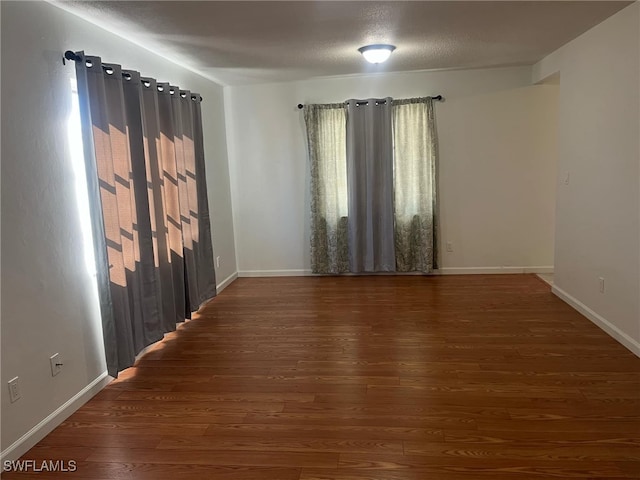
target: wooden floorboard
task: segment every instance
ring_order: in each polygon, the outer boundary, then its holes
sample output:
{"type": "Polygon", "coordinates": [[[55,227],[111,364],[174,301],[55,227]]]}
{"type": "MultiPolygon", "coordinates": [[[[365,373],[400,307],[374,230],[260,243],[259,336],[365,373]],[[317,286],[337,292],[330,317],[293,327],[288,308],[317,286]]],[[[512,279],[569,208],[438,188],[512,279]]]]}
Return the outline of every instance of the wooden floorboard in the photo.
{"type": "Polygon", "coordinates": [[[76,473],[3,473],[2,479],[157,480],[207,479],[226,480],[348,480],[599,479],[640,478],[640,360],[551,293],[548,285],[533,275],[398,276],[238,279],[186,324],[168,336],[25,455],[23,459],[77,461],[76,473]]]}

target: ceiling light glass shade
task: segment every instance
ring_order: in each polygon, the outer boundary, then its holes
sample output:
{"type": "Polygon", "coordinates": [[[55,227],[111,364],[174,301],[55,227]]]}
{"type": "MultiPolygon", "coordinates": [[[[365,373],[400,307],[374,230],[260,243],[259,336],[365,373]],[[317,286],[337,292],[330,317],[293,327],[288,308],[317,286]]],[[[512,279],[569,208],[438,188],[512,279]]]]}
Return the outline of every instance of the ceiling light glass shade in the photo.
{"type": "Polygon", "coordinates": [[[358,50],[364,57],[368,62],[376,64],[381,63],[387,60],[396,47],[392,45],[382,44],[373,44],[375,45],[370,45],[359,48],[358,50]]]}

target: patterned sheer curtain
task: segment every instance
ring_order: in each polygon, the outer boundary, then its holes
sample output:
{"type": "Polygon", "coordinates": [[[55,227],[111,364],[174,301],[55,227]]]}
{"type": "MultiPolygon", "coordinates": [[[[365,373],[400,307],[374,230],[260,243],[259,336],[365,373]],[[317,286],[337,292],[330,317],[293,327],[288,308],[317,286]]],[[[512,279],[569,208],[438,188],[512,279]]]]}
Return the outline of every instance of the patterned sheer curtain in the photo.
{"type": "Polygon", "coordinates": [[[431,97],[392,101],[394,152],[394,168],[395,240],[396,268],[400,272],[418,271],[428,273],[437,267],[436,231],[437,227],[436,189],[437,147],[433,101],[431,97]]]}
{"type": "Polygon", "coordinates": [[[173,330],[204,302],[215,295],[215,275],[204,167],[204,155],[199,95],[149,78],[141,78],[138,72],[122,69],[119,65],[103,63],[99,57],[86,56],[79,51],[76,70],[95,249],[105,348],[108,373],[113,376],[134,363],[136,354],[149,345],[163,338],[165,333],[173,330]]]}
{"type": "Polygon", "coordinates": [[[311,178],[311,268],[314,273],[341,273],[349,271],[347,239],[347,217],[348,213],[347,196],[346,137],[346,110],[344,104],[327,104],[323,105],[306,105],[304,115],[307,133],[311,178]]]}
{"type": "Polygon", "coordinates": [[[399,100],[385,99],[350,100],[343,104],[305,105],[305,115],[311,171],[311,266],[314,273],[328,274],[390,271],[431,273],[437,266],[437,138],[432,97],[399,100]]]}

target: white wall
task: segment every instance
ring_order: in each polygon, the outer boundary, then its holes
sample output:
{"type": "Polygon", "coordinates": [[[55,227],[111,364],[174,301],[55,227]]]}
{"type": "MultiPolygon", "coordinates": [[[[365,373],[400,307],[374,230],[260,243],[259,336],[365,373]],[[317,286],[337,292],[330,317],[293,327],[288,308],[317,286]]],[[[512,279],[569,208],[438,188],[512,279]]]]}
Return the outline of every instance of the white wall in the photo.
{"type": "Polygon", "coordinates": [[[534,82],[560,71],[558,193],[557,198],[555,291],[640,356],[640,220],[640,119],[640,4],[636,2],[574,40],[539,63],[534,69],[534,82]],[[605,278],[605,294],[599,292],[599,277],[605,278]],[[568,172],[571,178],[568,185],[562,183],[568,172]]]}
{"type": "MultiPolygon", "coordinates": [[[[236,271],[227,161],[222,88],[211,82],[49,4],[38,2],[3,2],[2,7],[2,251],[1,368],[2,448],[4,452],[23,435],[70,399],[105,374],[99,312],[91,280],[84,263],[79,218],[66,130],[71,104],[70,79],[76,76],[73,63],[64,66],[60,60],[65,49],[82,50],[198,92],[202,94],[208,181],[215,254],[222,257],[221,267],[217,273],[219,282],[236,271]],[[20,376],[22,399],[11,405],[6,382],[15,376],[20,376]],[[63,372],[53,378],[50,373],[49,356],[59,351],[64,359],[63,372]]],[[[11,452],[11,457],[22,452],[27,442],[11,452]]]]}
{"type": "Polygon", "coordinates": [[[454,252],[443,252],[441,265],[447,272],[496,271],[503,267],[552,267],[554,226],[557,112],[557,86],[531,86],[531,68],[514,68],[459,71],[421,72],[324,78],[298,82],[229,87],[224,88],[239,275],[299,274],[309,270],[309,207],[308,170],[303,114],[295,107],[299,103],[326,103],[358,98],[391,96],[395,98],[443,94],[447,101],[436,104],[436,117],[440,142],[440,193],[442,240],[453,242],[454,252]]]}

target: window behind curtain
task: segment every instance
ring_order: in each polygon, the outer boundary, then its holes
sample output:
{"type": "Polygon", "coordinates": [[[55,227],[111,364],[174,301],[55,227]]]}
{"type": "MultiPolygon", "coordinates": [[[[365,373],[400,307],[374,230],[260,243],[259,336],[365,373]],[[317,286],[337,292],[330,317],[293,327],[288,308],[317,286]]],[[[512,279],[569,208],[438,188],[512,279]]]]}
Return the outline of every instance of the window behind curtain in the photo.
{"type": "MultiPolygon", "coordinates": [[[[395,272],[417,271],[427,273],[437,267],[437,193],[436,189],[437,141],[432,97],[392,100],[393,158],[389,159],[394,163],[394,193],[393,198],[394,218],[395,272]]],[[[347,166],[346,143],[348,118],[344,104],[305,105],[305,120],[307,131],[311,176],[311,266],[314,273],[342,273],[350,271],[348,261],[350,249],[347,232],[347,217],[349,213],[347,185],[347,166]]]]}
{"type": "Polygon", "coordinates": [[[436,172],[437,144],[432,99],[428,97],[393,101],[394,177],[395,234],[396,268],[400,272],[417,271],[427,272],[437,267],[436,231],[437,226],[436,189],[436,172]]]}
{"type": "Polygon", "coordinates": [[[305,109],[305,122],[307,127],[311,177],[311,209],[312,213],[311,240],[311,265],[313,273],[339,273],[348,271],[347,254],[347,217],[348,213],[346,159],[346,113],[344,104],[329,104],[327,105],[308,105],[305,109]]]}

